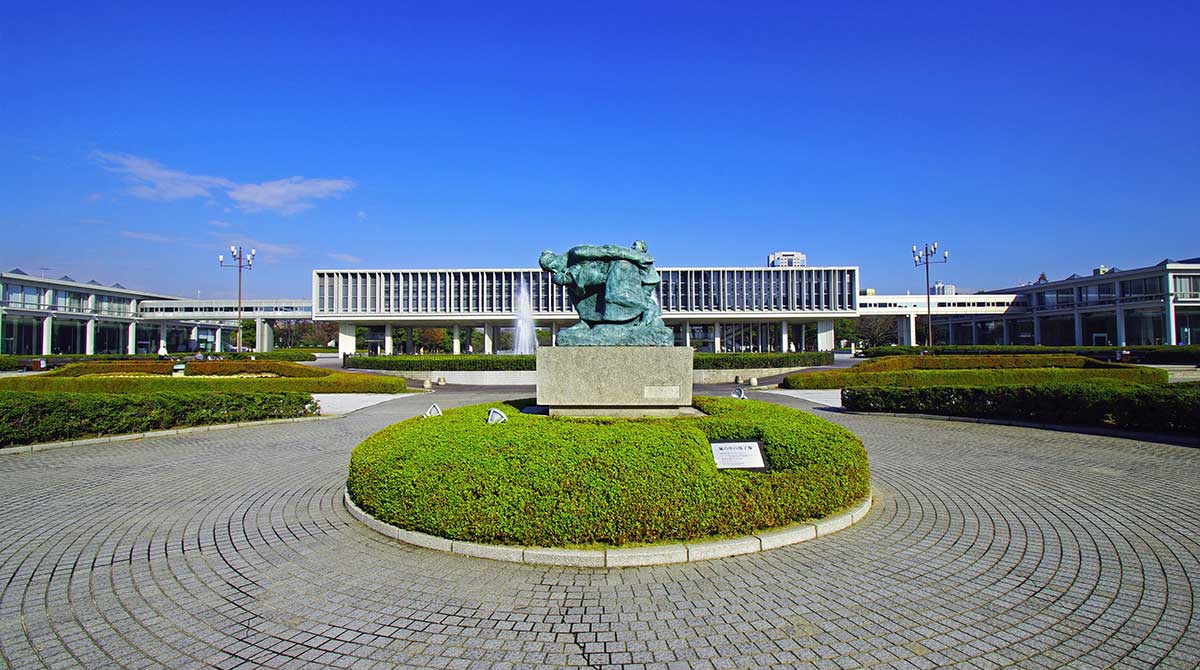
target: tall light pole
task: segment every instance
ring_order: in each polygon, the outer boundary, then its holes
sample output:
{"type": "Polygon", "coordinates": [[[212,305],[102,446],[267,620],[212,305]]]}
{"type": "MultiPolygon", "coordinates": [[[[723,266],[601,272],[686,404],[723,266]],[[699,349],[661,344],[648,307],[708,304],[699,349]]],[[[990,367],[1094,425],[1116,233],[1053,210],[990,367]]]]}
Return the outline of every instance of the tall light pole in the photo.
{"type": "Polygon", "coordinates": [[[230,246],[231,256],[231,264],[224,264],[223,254],[218,256],[219,267],[236,268],[238,272],[238,280],[237,307],[238,311],[237,320],[237,347],[238,353],[242,351],[242,270],[252,270],[253,261],[257,251],[252,248],[247,258],[241,246],[230,246]]]}
{"type": "Polygon", "coordinates": [[[933,348],[932,310],[931,305],[932,299],[931,294],[932,286],[930,282],[930,265],[937,263],[948,263],[949,252],[944,250],[942,260],[937,260],[937,242],[927,243],[920,250],[916,244],[912,246],[913,259],[915,268],[924,265],[926,274],[925,289],[925,294],[927,305],[927,346],[933,348]]]}

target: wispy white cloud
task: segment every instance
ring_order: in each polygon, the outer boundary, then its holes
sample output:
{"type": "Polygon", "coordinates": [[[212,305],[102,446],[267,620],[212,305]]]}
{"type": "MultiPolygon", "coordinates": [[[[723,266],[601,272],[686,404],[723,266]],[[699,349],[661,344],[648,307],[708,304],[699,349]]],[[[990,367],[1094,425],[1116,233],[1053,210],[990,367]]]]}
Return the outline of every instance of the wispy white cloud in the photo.
{"type": "Polygon", "coordinates": [[[172,243],[174,240],[165,236],[154,233],[139,231],[122,230],[118,232],[121,237],[158,243],[172,243]]]}
{"type": "Polygon", "coordinates": [[[213,219],[207,222],[209,226],[220,228],[224,229],[230,227],[231,223],[227,222],[213,219]]]}
{"type": "Polygon", "coordinates": [[[222,193],[228,197],[238,209],[245,211],[274,211],[287,216],[312,208],[314,200],[339,197],[356,186],[353,181],[346,178],[336,179],[308,178],[297,176],[258,183],[238,183],[225,177],[190,174],[182,171],[171,169],[152,159],[125,154],[96,151],[91,155],[109,171],[121,176],[130,186],[129,193],[136,197],[153,200],[175,200],[199,197],[208,198],[208,206],[217,205],[215,198],[222,193]]]}
{"type": "Polygon", "coordinates": [[[218,189],[227,189],[236,186],[232,181],[224,178],[189,174],[167,168],[156,161],[127,154],[96,151],[93,155],[110,171],[122,176],[131,185],[130,193],[141,198],[155,200],[173,200],[204,196],[211,196],[212,191],[218,189]]]}
{"type": "Polygon", "coordinates": [[[337,197],[355,186],[350,179],[307,179],[299,176],[261,183],[238,185],[228,191],[229,197],[234,200],[238,207],[247,211],[273,210],[285,214],[293,214],[312,207],[311,200],[337,197]]]}
{"type": "Polygon", "coordinates": [[[356,214],[356,217],[360,220],[366,220],[367,218],[367,214],[366,212],[362,210],[358,210],[356,214]]]}
{"type": "Polygon", "coordinates": [[[328,256],[333,259],[346,263],[357,264],[363,262],[362,258],[350,254],[340,253],[329,253],[328,256]]]}
{"type": "Polygon", "coordinates": [[[108,225],[111,223],[109,221],[101,219],[89,218],[85,218],[83,219],[79,219],[78,223],[85,225],[108,225]]]}
{"type": "Polygon", "coordinates": [[[104,194],[101,192],[92,192],[85,197],[85,201],[91,203],[96,202],[104,198],[104,194]]]}

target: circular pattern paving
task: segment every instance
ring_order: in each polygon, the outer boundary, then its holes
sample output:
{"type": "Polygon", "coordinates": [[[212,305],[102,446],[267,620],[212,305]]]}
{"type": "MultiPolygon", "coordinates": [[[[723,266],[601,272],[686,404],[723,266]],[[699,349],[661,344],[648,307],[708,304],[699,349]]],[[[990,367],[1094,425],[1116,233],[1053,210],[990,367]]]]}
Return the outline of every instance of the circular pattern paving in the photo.
{"type": "MultiPolygon", "coordinates": [[[[349,452],[364,436],[423,409],[428,401],[412,395],[332,421],[257,427],[0,457],[0,581],[0,664],[12,667],[193,667],[508,668],[572,666],[600,668],[895,667],[1195,667],[1200,661],[1200,624],[1192,582],[1200,578],[1200,450],[1111,438],[990,425],[818,413],[857,432],[868,446],[877,498],[866,520],[821,541],[715,561],[633,569],[595,570],[499,563],[417,548],[386,539],[353,520],[341,500],[349,452]]],[[[438,393],[443,408],[522,394],[462,390],[438,393]]],[[[759,398],[806,408],[802,400],[762,393],[759,398]]]]}

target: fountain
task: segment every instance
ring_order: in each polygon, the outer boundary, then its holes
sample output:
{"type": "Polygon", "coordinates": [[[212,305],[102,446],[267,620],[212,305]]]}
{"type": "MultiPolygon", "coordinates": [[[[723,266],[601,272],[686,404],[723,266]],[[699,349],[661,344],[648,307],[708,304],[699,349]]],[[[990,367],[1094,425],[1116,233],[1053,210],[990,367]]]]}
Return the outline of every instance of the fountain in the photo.
{"type": "Polygon", "coordinates": [[[522,281],[519,286],[516,301],[516,318],[513,353],[530,355],[536,353],[537,343],[536,332],[533,319],[532,302],[527,283],[522,281]]]}

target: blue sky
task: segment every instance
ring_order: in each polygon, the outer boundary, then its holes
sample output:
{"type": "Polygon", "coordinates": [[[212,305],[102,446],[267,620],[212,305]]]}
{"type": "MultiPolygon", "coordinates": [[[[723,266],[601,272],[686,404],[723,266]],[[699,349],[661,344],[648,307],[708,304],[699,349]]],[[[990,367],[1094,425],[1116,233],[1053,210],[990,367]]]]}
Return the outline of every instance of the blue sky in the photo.
{"type": "Polygon", "coordinates": [[[540,4],[410,3],[351,9],[323,4],[164,10],[162,4],[10,9],[0,34],[0,222],[5,232],[0,265],[183,295],[231,296],[235,276],[216,267],[216,255],[235,241],[258,247],[259,261],[246,286],[250,297],[304,297],[313,267],[533,267],[540,249],[645,239],[660,265],[760,265],[771,250],[804,250],[813,264],[860,264],[864,285],[888,292],[920,291],[923,277],[912,267],[908,246],[936,238],[953,256],[935,275],[965,288],[992,288],[1108,266],[1129,267],[1200,254],[1200,6],[1196,3],[793,3],[746,5],[691,2],[540,4]]]}

